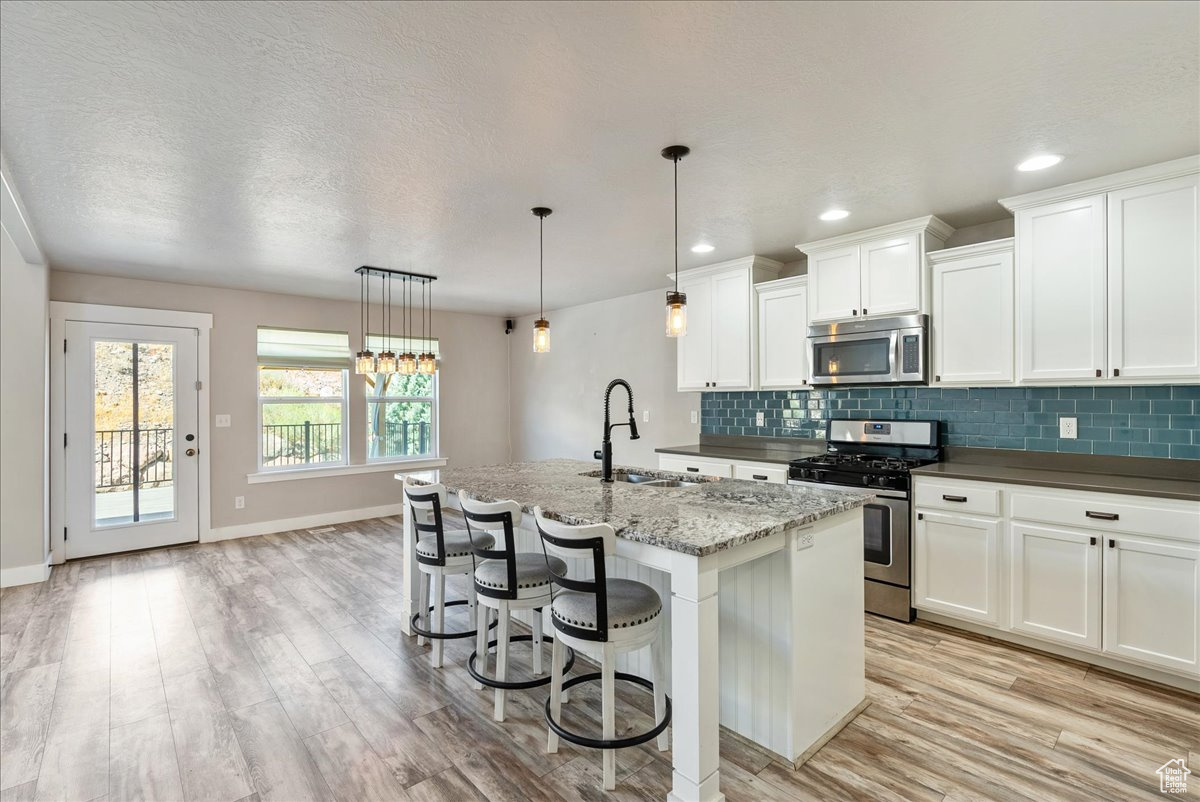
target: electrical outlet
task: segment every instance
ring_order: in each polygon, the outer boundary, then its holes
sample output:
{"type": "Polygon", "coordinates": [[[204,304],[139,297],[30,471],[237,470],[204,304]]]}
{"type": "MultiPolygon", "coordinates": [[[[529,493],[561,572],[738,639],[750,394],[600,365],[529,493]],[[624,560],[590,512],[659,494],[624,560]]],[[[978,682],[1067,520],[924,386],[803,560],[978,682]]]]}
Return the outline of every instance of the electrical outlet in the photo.
{"type": "Polygon", "coordinates": [[[245,496],[236,496],[234,502],[235,500],[235,509],[241,510],[245,508],[245,496]]]}
{"type": "Polygon", "coordinates": [[[644,410],[643,413],[643,422],[649,422],[650,418],[650,414],[649,410],[644,410]]]}
{"type": "Polygon", "coordinates": [[[215,428],[226,428],[231,426],[231,415],[227,414],[217,414],[215,417],[215,428]]]}
{"type": "Polygon", "coordinates": [[[1060,438],[1067,439],[1077,439],[1078,435],[1077,417],[1059,417],[1060,438]]]}
{"type": "Polygon", "coordinates": [[[814,543],[814,537],[813,532],[809,531],[800,533],[795,542],[797,551],[807,549],[813,547],[814,543]]]}
{"type": "Polygon", "coordinates": [[[765,425],[765,412],[758,412],[755,419],[756,421],[756,426],[761,427],[765,425]]]}
{"type": "Polygon", "coordinates": [[[698,423],[698,410],[691,410],[690,415],[690,423],[694,424],[698,423]]]}

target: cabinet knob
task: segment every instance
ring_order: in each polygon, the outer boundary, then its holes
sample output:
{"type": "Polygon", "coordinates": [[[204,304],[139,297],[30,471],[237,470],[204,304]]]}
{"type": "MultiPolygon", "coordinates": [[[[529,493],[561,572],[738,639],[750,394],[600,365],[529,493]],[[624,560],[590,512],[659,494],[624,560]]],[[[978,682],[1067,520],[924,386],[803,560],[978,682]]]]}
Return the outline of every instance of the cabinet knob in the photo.
{"type": "Polygon", "coordinates": [[[863,308],[862,310],[862,314],[867,316],[868,312],[867,308],[863,308]]]}
{"type": "Polygon", "coordinates": [[[935,375],[935,382],[940,382],[941,380],[941,379],[940,375],[935,375]]]}
{"type": "Polygon", "coordinates": [[[853,309],[852,311],[852,315],[855,316],[859,315],[858,314],[858,310],[857,309],[853,309]]]}
{"type": "Polygon", "coordinates": [[[1119,377],[1121,371],[1117,368],[1113,368],[1113,373],[1114,377],[1119,377]]]}
{"type": "Polygon", "coordinates": [[[1095,377],[1100,378],[1102,375],[1102,370],[1100,369],[1096,369],[1095,372],[1095,377]]]}
{"type": "Polygon", "coordinates": [[[1091,537],[1090,538],[1090,545],[1095,546],[1097,543],[1097,538],[1093,536],[1091,537]]]}

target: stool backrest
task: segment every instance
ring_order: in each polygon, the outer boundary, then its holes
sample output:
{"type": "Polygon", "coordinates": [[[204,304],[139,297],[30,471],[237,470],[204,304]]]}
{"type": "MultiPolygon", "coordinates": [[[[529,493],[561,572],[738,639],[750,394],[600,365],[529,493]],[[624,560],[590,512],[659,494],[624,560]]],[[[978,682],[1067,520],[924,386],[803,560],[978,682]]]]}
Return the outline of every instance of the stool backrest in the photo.
{"type": "Polygon", "coordinates": [[[506,564],[507,583],[505,589],[500,589],[476,585],[476,592],[495,598],[517,599],[518,593],[516,566],[515,531],[521,520],[522,511],[519,503],[510,500],[493,502],[478,501],[460,494],[459,500],[471,542],[473,557],[492,560],[504,560],[506,564]],[[498,548],[486,548],[475,537],[476,530],[491,534],[495,539],[498,548]]]}
{"type": "Polygon", "coordinates": [[[563,588],[594,595],[596,607],[596,629],[592,630],[573,626],[554,618],[554,626],[569,635],[587,640],[606,642],[608,629],[607,580],[604,558],[615,554],[616,536],[614,528],[608,524],[571,525],[546,518],[539,506],[534,508],[535,519],[545,553],[566,560],[590,558],[593,568],[593,580],[579,579],[557,574],[547,559],[552,583],[563,588]]]}
{"type": "Polygon", "coordinates": [[[404,479],[404,493],[409,506],[415,531],[414,546],[423,534],[433,536],[436,544],[436,557],[429,557],[416,553],[417,562],[434,565],[445,566],[446,554],[442,512],[442,506],[446,503],[447,493],[445,487],[441,484],[418,485],[409,476],[404,479]]]}

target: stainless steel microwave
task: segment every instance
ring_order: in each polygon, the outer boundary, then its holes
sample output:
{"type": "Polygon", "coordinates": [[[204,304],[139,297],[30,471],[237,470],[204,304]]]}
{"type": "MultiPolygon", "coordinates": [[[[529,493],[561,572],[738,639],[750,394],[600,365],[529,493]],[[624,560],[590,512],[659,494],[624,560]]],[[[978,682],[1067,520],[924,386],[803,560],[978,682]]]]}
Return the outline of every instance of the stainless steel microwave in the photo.
{"type": "Polygon", "coordinates": [[[897,317],[858,320],[816,325],[809,327],[808,346],[811,385],[817,387],[856,384],[887,385],[919,385],[928,383],[928,315],[909,315],[897,317]]]}

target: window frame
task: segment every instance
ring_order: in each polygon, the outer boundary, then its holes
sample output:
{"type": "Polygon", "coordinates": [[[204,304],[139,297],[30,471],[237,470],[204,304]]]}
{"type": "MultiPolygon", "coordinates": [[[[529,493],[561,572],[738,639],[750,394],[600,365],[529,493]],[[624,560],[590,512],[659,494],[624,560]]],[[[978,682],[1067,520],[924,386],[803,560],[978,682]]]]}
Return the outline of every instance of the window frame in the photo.
{"type": "Polygon", "coordinates": [[[440,370],[432,375],[432,396],[373,396],[365,393],[364,425],[365,464],[384,463],[404,463],[425,461],[440,457],[440,370]],[[407,456],[371,456],[371,440],[372,403],[430,402],[431,408],[431,416],[430,453],[407,456]]]}
{"type": "Polygon", "coordinates": [[[257,469],[263,473],[299,472],[349,466],[349,431],[350,427],[348,385],[348,368],[341,368],[341,397],[315,396],[294,397],[290,396],[273,396],[265,397],[261,395],[260,373],[261,369],[288,370],[311,370],[332,371],[337,369],[325,366],[305,368],[292,365],[273,365],[260,363],[255,366],[256,399],[257,469]],[[341,413],[339,448],[341,457],[340,461],[329,461],[291,465],[268,466],[264,464],[263,443],[263,403],[273,404],[330,403],[339,402],[341,413]]]}

